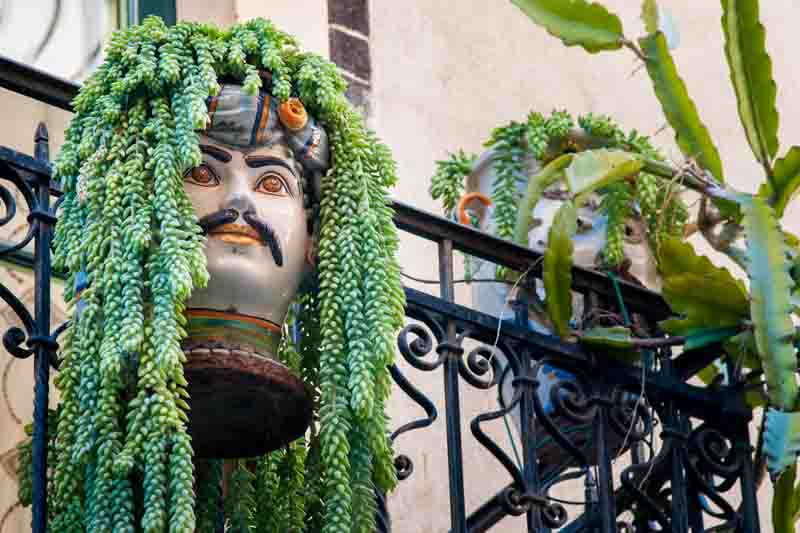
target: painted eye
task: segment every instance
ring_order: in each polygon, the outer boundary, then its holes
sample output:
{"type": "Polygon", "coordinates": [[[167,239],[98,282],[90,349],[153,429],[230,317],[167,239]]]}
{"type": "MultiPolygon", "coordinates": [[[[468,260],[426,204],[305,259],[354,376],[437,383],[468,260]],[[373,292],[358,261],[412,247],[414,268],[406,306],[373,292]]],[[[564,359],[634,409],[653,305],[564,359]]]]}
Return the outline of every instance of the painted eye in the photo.
{"type": "Polygon", "coordinates": [[[625,224],[624,231],[624,237],[625,241],[632,244],[637,244],[643,241],[643,235],[641,229],[635,225],[628,222],[625,224]]]}
{"type": "Polygon", "coordinates": [[[221,182],[212,169],[207,164],[202,164],[187,171],[184,176],[184,180],[193,184],[205,187],[215,187],[221,182]]]}
{"type": "Polygon", "coordinates": [[[272,174],[268,174],[261,178],[256,185],[256,192],[275,195],[281,195],[286,193],[287,191],[286,185],[282,179],[276,175],[272,174]]]}

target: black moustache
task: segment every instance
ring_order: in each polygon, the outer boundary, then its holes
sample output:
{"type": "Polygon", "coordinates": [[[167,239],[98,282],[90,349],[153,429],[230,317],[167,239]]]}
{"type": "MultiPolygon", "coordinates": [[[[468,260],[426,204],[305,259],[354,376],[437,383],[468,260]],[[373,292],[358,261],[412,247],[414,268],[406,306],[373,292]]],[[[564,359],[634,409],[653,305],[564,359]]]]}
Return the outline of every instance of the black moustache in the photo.
{"type": "Polygon", "coordinates": [[[209,214],[199,219],[198,223],[206,235],[219,226],[235,222],[239,218],[239,213],[233,209],[225,209],[209,214]]]}
{"type": "Polygon", "coordinates": [[[280,243],[273,229],[265,222],[258,219],[253,211],[247,211],[242,214],[245,221],[259,233],[261,240],[269,246],[274,260],[277,266],[283,266],[283,257],[280,243]]]}
{"type": "MultiPolygon", "coordinates": [[[[269,247],[276,265],[280,267],[283,266],[283,256],[281,246],[273,229],[265,222],[258,219],[253,211],[246,211],[242,215],[245,221],[258,233],[263,244],[269,247]]],[[[200,218],[198,222],[202,229],[204,234],[208,234],[218,227],[227,224],[234,223],[239,217],[239,212],[234,209],[223,209],[200,218]]]]}

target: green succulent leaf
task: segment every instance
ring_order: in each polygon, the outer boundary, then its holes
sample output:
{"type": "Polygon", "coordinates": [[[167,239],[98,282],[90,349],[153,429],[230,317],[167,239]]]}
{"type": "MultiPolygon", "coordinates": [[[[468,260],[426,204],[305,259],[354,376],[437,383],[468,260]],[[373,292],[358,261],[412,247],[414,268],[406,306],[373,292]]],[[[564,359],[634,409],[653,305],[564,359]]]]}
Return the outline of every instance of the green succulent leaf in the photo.
{"type": "Polygon", "coordinates": [[[447,158],[436,162],[436,171],[431,180],[429,191],[433,199],[441,199],[446,215],[450,218],[463,192],[465,178],[472,170],[477,158],[474,154],[467,154],[460,150],[458,152],[449,154],[447,158]]]}
{"type": "Polygon", "coordinates": [[[731,79],[737,98],[740,119],[753,153],[762,165],[769,168],[778,148],[777,132],[779,119],[776,107],[776,84],[772,77],[772,61],[766,50],[765,31],[759,19],[759,0],[722,0],[723,13],[722,18],[722,26],[725,37],[725,52],[729,67],[731,79]]]}
{"type": "Polygon", "coordinates": [[[640,359],[640,354],[634,342],[630,329],[625,327],[599,327],[595,328],[591,328],[582,333],[579,338],[580,343],[589,347],[602,351],[603,354],[611,358],[625,362],[631,363],[640,359]]]}
{"type": "Polygon", "coordinates": [[[766,406],[768,402],[765,394],[762,388],[755,389],[749,389],[745,391],[744,396],[744,400],[746,405],[751,409],[762,408],[766,406]]]}
{"type": "Polygon", "coordinates": [[[635,347],[630,329],[622,326],[604,328],[602,327],[591,328],[582,333],[580,337],[580,342],[587,345],[599,347],[618,349],[634,349],[635,347]]]}
{"type": "Polygon", "coordinates": [[[797,364],[796,351],[792,343],[795,331],[790,316],[792,309],[790,298],[793,282],[789,274],[790,263],[786,256],[787,248],[773,209],[761,198],[740,194],[738,198],[743,214],[743,224],[747,240],[747,267],[751,290],[750,305],[756,344],[765,372],[771,403],[780,409],[793,410],[797,400],[798,388],[795,377],[795,371],[797,364]]]}
{"type": "Polygon", "coordinates": [[[643,0],[642,7],[641,17],[645,25],[645,29],[648,34],[655,34],[658,30],[658,6],[656,0],[643,0]]]}
{"type": "Polygon", "coordinates": [[[716,377],[716,376],[720,374],[720,368],[716,361],[710,364],[697,373],[697,377],[707,385],[711,384],[716,377]]]}
{"type": "Polygon", "coordinates": [[[758,193],[763,197],[768,198],[775,211],[776,216],[780,218],[783,214],[787,206],[800,186],[800,147],[794,145],[783,158],[779,158],[774,164],[772,180],[763,184],[758,193]]]}
{"type": "Polygon", "coordinates": [[[768,471],[774,476],[779,474],[795,463],[800,452],[800,412],[786,412],[769,407],[765,416],[764,451],[767,458],[768,471]]]}
{"type": "Polygon", "coordinates": [[[670,319],[660,324],[663,330],[674,335],[686,335],[701,329],[736,327],[748,316],[748,295],[743,283],[732,276],[726,269],[714,266],[707,257],[697,255],[692,246],[675,237],[664,240],[659,251],[660,259],[659,267],[663,282],[662,294],[673,311],[687,318],[681,319],[670,319]]]}
{"type": "Polygon", "coordinates": [[[543,27],[551,34],[560,39],[568,46],[578,45],[591,53],[607,50],[620,49],[624,38],[622,24],[619,18],[608,11],[601,5],[583,0],[512,0],[512,2],[537,24],[543,27]]]}
{"type": "Polygon", "coordinates": [[[572,240],[577,230],[577,210],[574,202],[565,202],[556,214],[548,235],[548,245],[544,255],[544,265],[543,280],[546,293],[546,301],[547,311],[556,332],[563,339],[569,335],[569,324],[572,314],[571,271],[573,264],[573,254],[574,248],[572,240]]]}
{"type": "Polygon", "coordinates": [[[800,517],[800,484],[795,486],[797,470],[797,464],[795,463],[782,473],[775,484],[772,506],[772,516],[775,533],[795,533],[795,523],[800,517]]]}
{"type": "Polygon", "coordinates": [[[642,168],[643,162],[635,155],[624,151],[600,149],[581,152],[574,156],[570,165],[565,172],[567,184],[571,192],[575,195],[585,195],[596,189],[610,184],[617,180],[634,174],[642,168]]]}
{"type": "Polygon", "coordinates": [[[695,330],[686,335],[686,341],[684,345],[684,350],[694,350],[716,343],[725,341],[736,335],[739,331],[739,327],[725,327],[723,328],[707,328],[695,330]]]}
{"type": "MultiPolygon", "coordinates": [[[[722,165],[718,150],[714,144],[706,127],[701,120],[696,107],[688,93],[684,81],[680,78],[673,59],[669,51],[665,37],[660,31],[638,40],[646,59],[645,64],[656,94],[668,122],[675,132],[677,144],[686,157],[696,161],[703,168],[707,170],[720,182],[724,181],[722,165]]],[[[725,203],[717,204],[726,216],[732,215],[732,205],[725,203]]]]}
{"type": "Polygon", "coordinates": [[[735,364],[754,370],[761,369],[761,361],[758,355],[754,335],[752,330],[746,330],[730,338],[723,343],[723,349],[733,360],[735,364]]]}
{"type": "Polygon", "coordinates": [[[698,318],[689,319],[685,318],[673,317],[659,322],[659,329],[664,332],[672,336],[684,336],[694,330],[703,328],[703,320],[698,318]]]}

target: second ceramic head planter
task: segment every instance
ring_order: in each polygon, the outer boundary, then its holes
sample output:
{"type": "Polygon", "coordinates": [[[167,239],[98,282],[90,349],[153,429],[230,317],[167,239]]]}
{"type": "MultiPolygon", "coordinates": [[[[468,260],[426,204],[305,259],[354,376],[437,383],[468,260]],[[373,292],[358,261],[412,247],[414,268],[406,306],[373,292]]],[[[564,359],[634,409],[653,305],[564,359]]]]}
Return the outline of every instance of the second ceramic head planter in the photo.
{"type": "MultiPolygon", "coordinates": [[[[578,209],[578,227],[573,242],[574,249],[573,256],[576,265],[588,268],[600,267],[603,262],[603,252],[607,244],[608,217],[601,210],[601,196],[596,194],[578,209]]],[[[647,237],[646,224],[636,210],[632,210],[631,216],[626,219],[623,246],[624,255],[628,263],[627,272],[632,279],[653,290],[660,288],[656,259],[647,237]]],[[[481,230],[495,234],[493,222],[494,203],[490,200],[493,186],[497,179],[493,150],[489,150],[476,162],[472,172],[466,179],[466,201],[461,204],[476,213],[481,230]]],[[[567,192],[562,184],[558,183],[546,189],[533,210],[533,223],[528,233],[528,247],[539,252],[544,252],[552,222],[558,210],[567,198],[567,192]]],[[[476,283],[472,289],[473,303],[484,312],[498,316],[506,309],[505,316],[509,317],[508,286],[503,283],[476,283]]],[[[529,177],[535,175],[541,168],[541,163],[529,157],[525,159],[525,173],[518,181],[518,195],[523,195],[529,177]]],[[[477,278],[486,278],[494,276],[495,264],[474,259],[476,271],[472,274],[477,278]]],[[[530,325],[534,329],[543,333],[549,333],[548,327],[532,315],[530,325]]],[[[574,303],[578,320],[582,304],[581,299],[576,297],[574,303]]]]}
{"type": "MultiPolygon", "coordinates": [[[[514,122],[494,130],[486,145],[489,149],[480,158],[469,157],[461,152],[438,164],[431,186],[432,196],[442,198],[448,211],[455,208],[459,222],[479,227],[482,231],[508,239],[541,253],[546,251],[551,231],[563,206],[575,206],[575,231],[570,233],[572,264],[587,268],[601,268],[618,277],[655,289],[660,287],[655,250],[662,235],[682,230],[681,214],[684,204],[672,194],[660,189],[652,176],[640,175],[635,184],[625,181],[611,183],[591,193],[581,194],[579,203],[566,172],[548,174],[554,167],[548,164],[573,153],[602,148],[619,148],[660,158],[647,139],[635,133],[625,134],[606,117],[588,115],[578,118],[579,129],[568,113],[555,111],[548,119],[538,113],[531,113],[525,122],[514,122]]],[[[523,287],[504,279],[494,283],[475,283],[472,288],[473,306],[482,311],[505,319],[526,320],[529,328],[544,334],[556,334],[546,310],[548,296],[541,281],[523,287]]],[[[559,366],[557,360],[536,365],[537,394],[545,413],[574,438],[573,445],[589,450],[592,445],[591,426],[556,409],[556,405],[571,394],[568,389],[580,388],[581,378],[559,366]]],[[[543,471],[558,472],[569,464],[571,458],[539,430],[536,440],[543,471]]],[[[574,328],[589,323],[604,325],[601,321],[618,321],[612,309],[605,313],[584,313],[583,296],[573,291],[570,324],[574,328]]],[[[470,257],[471,275],[482,281],[494,280],[502,270],[484,260],[470,257]]],[[[516,391],[512,373],[507,372],[500,386],[501,397],[508,405],[516,391]]],[[[497,351],[494,355],[502,367],[508,365],[505,355],[497,351]]],[[[624,442],[612,439],[610,446],[617,451],[624,442]]],[[[512,413],[519,426],[519,408],[513,408],[512,413]]],[[[619,321],[628,320],[622,311],[619,321]]]]}

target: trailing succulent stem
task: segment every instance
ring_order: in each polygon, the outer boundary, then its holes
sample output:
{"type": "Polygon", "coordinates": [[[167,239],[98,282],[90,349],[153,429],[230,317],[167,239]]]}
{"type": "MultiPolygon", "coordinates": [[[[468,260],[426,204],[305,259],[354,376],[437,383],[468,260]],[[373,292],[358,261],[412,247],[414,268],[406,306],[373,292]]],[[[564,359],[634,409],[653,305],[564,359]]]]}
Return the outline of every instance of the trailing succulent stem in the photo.
{"type": "Polygon", "coordinates": [[[432,178],[429,193],[433,199],[442,199],[446,217],[451,217],[463,191],[465,177],[470,174],[477,157],[472,154],[467,154],[460,150],[458,152],[450,154],[447,159],[436,162],[436,172],[432,178]]]}
{"type": "Polygon", "coordinates": [[[299,51],[292,38],[261,18],[222,31],[204,24],[182,23],[169,27],[153,16],[141,25],[113,34],[104,62],[88,79],[74,102],[76,112],[54,170],[65,194],[55,238],[55,265],[71,272],[64,296],[76,312],[64,340],[57,386],[61,391],[51,505],[53,531],[211,531],[217,515],[208,508],[218,496],[219,462],[205,462],[195,497],[195,462],[186,423],[188,419],[181,339],[185,336],[185,302],[193,290],[208,283],[204,243],[194,210],[183,189],[182,174],[201,160],[197,134],[208,122],[206,98],[219,92],[219,77],[237,78],[250,94],[263,86],[281,101],[297,96],[331,136],[332,168],[322,180],[319,221],[318,295],[301,301],[302,346],[297,351],[283,350],[287,363],[298,371],[313,390],[320,409],[310,443],[293,443],[280,458],[261,458],[252,475],[249,462],[239,462],[231,481],[241,498],[228,505],[228,521],[236,531],[245,531],[264,520],[258,513],[269,512],[252,494],[252,483],[266,484],[273,471],[283,495],[289,495],[287,522],[292,531],[302,531],[307,504],[317,498],[326,505],[319,518],[325,531],[369,530],[373,519],[372,482],[387,491],[396,483],[384,412],[390,381],[387,369],[394,355],[393,333],[403,321],[404,296],[395,257],[398,241],[386,190],[396,181],[393,158],[344,97],[345,83],[332,63],[316,55],[299,51]],[[310,483],[321,494],[302,494],[307,445],[314,456],[317,479],[310,483]]]}
{"type": "MultiPolygon", "coordinates": [[[[533,210],[547,188],[564,178],[562,174],[571,161],[562,157],[571,153],[600,148],[629,151],[641,157],[643,164],[659,170],[671,180],[675,172],[662,162],[663,158],[647,139],[635,131],[625,134],[609,117],[589,114],[577,118],[578,129],[572,117],[564,111],[555,111],[548,117],[532,111],[524,123],[516,122],[494,129],[485,145],[493,150],[492,162],[495,178],[491,200],[494,206],[494,226],[497,235],[527,247],[527,234],[532,222],[533,210]],[[528,175],[532,161],[543,167],[538,174],[528,175]],[[520,184],[525,192],[520,196],[520,184]]],[[[644,219],[651,248],[655,251],[664,238],[683,234],[688,212],[681,198],[681,187],[675,183],[659,183],[658,177],[645,168],[628,183],[618,183],[600,188],[601,210],[609,219],[604,256],[608,267],[619,267],[624,260],[622,246],[625,235],[625,221],[637,208],[644,219]]],[[[446,214],[450,215],[463,188],[463,177],[471,172],[474,159],[460,152],[449,159],[437,162],[437,172],[430,182],[432,198],[443,200],[446,214]]]]}

